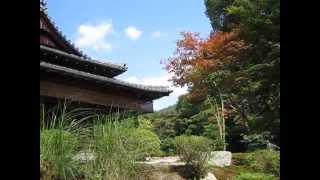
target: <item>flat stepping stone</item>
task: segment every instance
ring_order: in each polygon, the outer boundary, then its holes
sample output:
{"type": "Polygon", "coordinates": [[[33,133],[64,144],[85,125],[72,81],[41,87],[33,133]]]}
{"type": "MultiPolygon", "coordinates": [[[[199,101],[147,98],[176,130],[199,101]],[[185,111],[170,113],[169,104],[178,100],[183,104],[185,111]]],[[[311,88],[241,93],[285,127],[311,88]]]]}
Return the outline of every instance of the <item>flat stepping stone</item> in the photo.
{"type": "Polygon", "coordinates": [[[185,165],[185,163],[180,161],[180,158],[177,156],[173,156],[169,157],[154,157],[146,158],[146,161],[138,162],[139,163],[147,164],[152,165],[174,165],[176,166],[181,165],[185,165]]]}

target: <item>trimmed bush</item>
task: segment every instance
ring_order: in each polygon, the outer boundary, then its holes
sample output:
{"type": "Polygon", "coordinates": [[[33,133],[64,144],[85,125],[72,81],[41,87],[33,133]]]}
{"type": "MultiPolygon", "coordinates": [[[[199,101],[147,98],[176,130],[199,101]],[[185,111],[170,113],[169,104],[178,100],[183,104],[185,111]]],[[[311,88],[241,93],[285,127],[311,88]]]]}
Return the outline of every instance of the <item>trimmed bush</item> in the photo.
{"type": "Polygon", "coordinates": [[[154,132],[150,131],[151,130],[136,128],[138,129],[131,129],[128,137],[128,142],[130,142],[131,148],[131,150],[137,151],[138,156],[137,159],[140,160],[148,156],[155,156],[160,154],[160,142],[161,144],[159,137],[154,132]]]}
{"type": "Polygon", "coordinates": [[[235,180],[276,180],[276,176],[275,178],[273,175],[261,173],[241,173],[240,175],[236,176],[235,180]]]}
{"type": "Polygon", "coordinates": [[[174,142],[177,154],[179,155],[182,161],[186,162],[188,168],[189,166],[191,171],[193,178],[199,179],[203,177],[207,174],[208,168],[208,160],[209,160],[212,149],[211,145],[212,143],[210,139],[200,136],[176,136],[174,142]]]}

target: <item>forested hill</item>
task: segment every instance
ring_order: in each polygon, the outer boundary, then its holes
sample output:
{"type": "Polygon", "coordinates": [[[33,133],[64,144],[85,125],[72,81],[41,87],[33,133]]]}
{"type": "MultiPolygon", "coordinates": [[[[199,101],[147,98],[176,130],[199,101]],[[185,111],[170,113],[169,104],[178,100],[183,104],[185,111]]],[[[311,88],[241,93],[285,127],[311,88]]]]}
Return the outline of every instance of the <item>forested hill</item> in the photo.
{"type": "Polygon", "coordinates": [[[162,113],[160,114],[171,112],[175,112],[176,110],[176,105],[171,105],[173,106],[169,106],[165,108],[161,109],[155,112],[158,113],[162,113]]]}

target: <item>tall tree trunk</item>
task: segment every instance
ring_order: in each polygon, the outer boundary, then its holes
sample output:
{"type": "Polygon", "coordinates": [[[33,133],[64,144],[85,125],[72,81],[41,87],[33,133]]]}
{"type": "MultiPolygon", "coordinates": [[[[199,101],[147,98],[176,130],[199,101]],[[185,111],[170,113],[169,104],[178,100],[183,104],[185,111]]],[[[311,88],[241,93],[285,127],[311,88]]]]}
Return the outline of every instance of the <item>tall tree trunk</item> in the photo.
{"type": "Polygon", "coordinates": [[[224,152],[226,149],[225,130],[225,126],[224,109],[224,103],[223,99],[221,95],[221,93],[219,93],[219,95],[220,101],[218,102],[215,97],[213,103],[210,99],[210,96],[209,99],[210,105],[212,106],[214,113],[215,118],[217,122],[219,130],[220,140],[221,140],[223,144],[223,148],[224,152]],[[220,105],[221,102],[221,107],[219,107],[220,105]]]}

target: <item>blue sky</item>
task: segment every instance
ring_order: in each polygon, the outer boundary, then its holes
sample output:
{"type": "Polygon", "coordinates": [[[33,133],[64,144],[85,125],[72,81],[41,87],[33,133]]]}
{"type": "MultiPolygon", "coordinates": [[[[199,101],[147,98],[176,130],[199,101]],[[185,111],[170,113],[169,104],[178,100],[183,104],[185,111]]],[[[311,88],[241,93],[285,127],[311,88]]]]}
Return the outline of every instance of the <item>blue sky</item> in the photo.
{"type": "Polygon", "coordinates": [[[102,61],[106,61],[116,63],[125,63],[128,67],[128,71],[116,78],[135,83],[153,85],[164,85],[169,86],[174,92],[169,96],[154,101],[154,109],[158,110],[171,105],[175,104],[179,95],[186,93],[186,88],[180,88],[174,87],[167,80],[170,76],[164,69],[160,61],[172,56],[176,46],[175,42],[182,37],[178,34],[182,31],[188,31],[199,32],[203,38],[209,35],[211,28],[209,20],[205,15],[205,8],[203,0],[102,0],[47,0],[48,13],[62,32],[82,50],[91,57],[102,61]]]}

